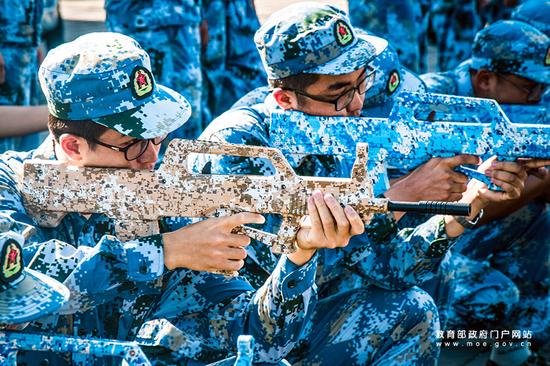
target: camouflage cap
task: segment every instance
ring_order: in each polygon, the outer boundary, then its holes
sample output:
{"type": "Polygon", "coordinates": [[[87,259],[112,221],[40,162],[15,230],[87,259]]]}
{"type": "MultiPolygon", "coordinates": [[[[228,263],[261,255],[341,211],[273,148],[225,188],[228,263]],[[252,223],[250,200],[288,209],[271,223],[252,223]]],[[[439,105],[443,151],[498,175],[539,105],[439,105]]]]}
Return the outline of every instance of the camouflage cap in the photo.
{"type": "Polygon", "coordinates": [[[357,36],[345,12],[333,6],[311,2],[301,2],[284,8],[273,14],[260,28],[256,33],[254,39],[269,79],[281,79],[286,77],[303,73],[312,74],[339,75],[350,73],[364,66],[378,54],[382,51],[386,44],[379,43],[381,38],[365,35],[357,36]]]}
{"type": "MultiPolygon", "coordinates": [[[[400,64],[397,52],[386,40],[381,39],[386,45],[382,52],[373,59],[369,65],[375,70],[375,76],[373,84],[365,93],[364,107],[381,105],[389,102],[393,104],[393,99],[402,90],[406,91],[421,92],[426,91],[425,85],[419,76],[409,70],[400,64]]],[[[367,34],[367,32],[361,29],[356,29],[358,35],[367,34]]]]}
{"type": "Polygon", "coordinates": [[[522,21],[531,25],[550,37],[550,0],[529,0],[517,7],[511,15],[511,19],[522,21]]]}
{"type": "Polygon", "coordinates": [[[550,83],[550,41],[546,35],[530,25],[520,21],[498,21],[478,32],[474,40],[472,50],[471,67],[476,70],[485,69],[495,72],[508,73],[516,75],[545,84],[550,83]]]}
{"type": "Polygon", "coordinates": [[[152,74],[149,56],[136,41],[131,38],[117,33],[101,32],[84,35],[71,42],[66,43],[50,51],[39,69],[39,77],[42,89],[46,97],[50,113],[59,119],[79,121],[88,119],[131,137],[147,139],[164,135],[176,129],[186,122],[191,113],[190,106],[185,98],[173,90],[157,84],[152,74]]]}
{"type": "Polygon", "coordinates": [[[43,274],[24,267],[23,258],[23,251],[20,243],[24,238],[11,232],[0,239],[0,262],[1,266],[0,277],[0,323],[11,324],[27,322],[51,313],[60,308],[69,299],[69,290],[59,282],[43,274]]]}

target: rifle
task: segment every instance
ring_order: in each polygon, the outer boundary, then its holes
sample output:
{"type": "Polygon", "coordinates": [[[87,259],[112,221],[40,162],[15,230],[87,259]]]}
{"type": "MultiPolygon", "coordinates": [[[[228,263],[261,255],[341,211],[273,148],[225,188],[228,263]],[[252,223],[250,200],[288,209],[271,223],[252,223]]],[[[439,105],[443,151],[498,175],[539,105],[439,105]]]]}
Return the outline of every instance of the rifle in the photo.
{"type": "Polygon", "coordinates": [[[93,338],[85,338],[60,335],[54,335],[34,333],[24,333],[9,331],[0,331],[0,364],[13,366],[17,365],[17,351],[35,351],[66,352],[81,354],[87,354],[102,357],[109,356],[123,359],[128,365],[139,366],[151,366],[150,362],[136,342],[131,342],[93,338]]]}
{"type": "MultiPolygon", "coordinates": [[[[289,111],[273,113],[271,117],[270,136],[272,146],[280,149],[284,154],[296,160],[309,155],[334,155],[349,161],[354,157],[357,143],[368,143],[371,153],[379,159],[384,159],[387,166],[411,170],[433,157],[447,157],[459,154],[473,154],[485,158],[495,155],[504,160],[514,160],[521,157],[530,158],[550,158],[550,125],[511,123],[495,100],[434,94],[402,93],[398,98],[388,118],[344,117],[324,117],[308,116],[300,112],[289,111]]],[[[470,167],[462,166],[457,170],[469,177],[485,182],[492,189],[497,189],[486,176],[470,167]]],[[[375,175],[374,180],[376,193],[384,192],[387,188],[387,183],[375,175]]],[[[370,165],[369,170],[374,170],[375,166],[370,165]]],[[[377,168],[378,173],[386,169],[377,168]]]]}
{"type": "Polygon", "coordinates": [[[508,104],[500,104],[501,108],[511,121],[518,123],[545,124],[550,124],[550,112],[545,106],[539,105],[530,105],[508,104]]]}
{"type": "Polygon", "coordinates": [[[371,182],[367,175],[366,166],[368,154],[366,144],[359,144],[356,150],[357,158],[353,167],[351,178],[299,177],[279,150],[271,148],[187,140],[174,140],[170,143],[159,169],[152,171],[110,168],[80,167],[69,166],[62,162],[47,160],[29,160],[24,163],[24,176],[21,189],[26,210],[41,227],[56,227],[67,213],[72,212],[104,214],[114,220],[116,234],[122,241],[153,234],[159,232],[158,220],[163,217],[211,217],[221,213],[245,211],[264,214],[280,214],[283,218],[281,226],[276,234],[266,232],[250,227],[241,228],[247,235],[270,246],[275,253],[289,253],[296,250],[294,239],[300,225],[300,219],[307,214],[307,199],[317,188],[332,194],[342,203],[354,207],[364,222],[368,223],[373,214],[391,211],[415,211],[437,214],[469,215],[470,205],[442,202],[393,202],[383,198],[374,198],[371,182]],[[195,174],[188,167],[188,156],[192,153],[262,158],[270,160],[276,172],[273,176],[195,174]]]}
{"type": "MultiPolygon", "coordinates": [[[[11,331],[0,331],[0,364],[6,366],[17,366],[17,351],[31,351],[65,353],[87,354],[97,357],[114,357],[124,360],[128,366],[150,366],[151,363],[137,342],[120,341],[107,339],[74,337],[70,336],[33,333],[23,333],[11,331]]],[[[238,355],[207,365],[209,366],[247,366],[252,365],[254,343],[254,337],[247,335],[239,335],[237,342],[238,355]]],[[[278,365],[288,365],[285,360],[278,365]]]]}

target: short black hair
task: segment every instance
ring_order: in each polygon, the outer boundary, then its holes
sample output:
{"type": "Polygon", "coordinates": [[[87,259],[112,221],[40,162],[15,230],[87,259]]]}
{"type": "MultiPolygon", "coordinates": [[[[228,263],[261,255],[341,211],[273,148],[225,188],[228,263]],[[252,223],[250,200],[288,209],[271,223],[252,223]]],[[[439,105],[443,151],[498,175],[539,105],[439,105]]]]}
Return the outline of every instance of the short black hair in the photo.
{"type": "Polygon", "coordinates": [[[304,90],[308,87],[313,84],[319,79],[320,75],[318,74],[301,74],[289,76],[285,78],[279,79],[269,79],[268,81],[270,88],[295,89],[304,90]]]}
{"type": "MultiPolygon", "coordinates": [[[[278,88],[290,90],[299,90],[303,91],[311,85],[318,81],[320,74],[305,74],[303,73],[301,74],[289,76],[285,78],[279,79],[269,79],[268,82],[271,89],[278,88]]],[[[303,96],[299,94],[296,94],[298,103],[303,103],[303,96]]]]}
{"type": "Polygon", "coordinates": [[[56,141],[59,141],[60,136],[64,134],[72,134],[77,135],[85,139],[88,143],[89,147],[93,150],[97,145],[94,141],[104,134],[109,128],[94,122],[91,120],[80,120],[76,121],[72,120],[66,120],[60,119],[50,114],[48,118],[48,128],[54,137],[56,141]]]}

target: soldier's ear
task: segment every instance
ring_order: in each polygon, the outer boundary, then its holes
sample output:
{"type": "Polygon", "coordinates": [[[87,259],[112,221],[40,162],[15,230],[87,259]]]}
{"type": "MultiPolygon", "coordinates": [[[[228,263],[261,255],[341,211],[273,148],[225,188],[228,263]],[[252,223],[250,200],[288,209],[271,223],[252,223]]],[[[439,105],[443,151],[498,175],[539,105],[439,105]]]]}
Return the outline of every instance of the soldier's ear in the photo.
{"type": "Polygon", "coordinates": [[[489,98],[494,98],[494,94],[496,91],[498,80],[497,74],[493,72],[489,71],[485,69],[480,69],[482,70],[475,71],[472,80],[473,85],[476,96],[480,97],[489,98]]]}
{"type": "Polygon", "coordinates": [[[90,148],[88,146],[85,139],[81,137],[71,134],[67,133],[63,134],[59,137],[59,145],[64,155],[70,160],[76,162],[80,162],[83,158],[83,152],[90,148]]]}
{"type": "Polygon", "coordinates": [[[298,105],[296,94],[292,91],[279,88],[275,88],[272,93],[278,105],[285,110],[290,110],[297,109],[298,105]]]}

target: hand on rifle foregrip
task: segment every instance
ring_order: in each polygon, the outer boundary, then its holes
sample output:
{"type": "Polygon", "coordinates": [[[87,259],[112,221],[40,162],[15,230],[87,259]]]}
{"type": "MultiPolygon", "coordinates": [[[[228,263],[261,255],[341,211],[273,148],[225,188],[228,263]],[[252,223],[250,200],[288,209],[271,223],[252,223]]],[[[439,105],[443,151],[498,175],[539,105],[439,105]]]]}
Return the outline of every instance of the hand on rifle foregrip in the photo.
{"type": "Polygon", "coordinates": [[[481,201],[483,207],[490,202],[497,202],[515,199],[519,197],[524,188],[525,183],[527,176],[527,171],[522,163],[510,161],[498,161],[496,156],[488,159],[481,164],[477,171],[484,172],[485,176],[489,177],[492,183],[501,188],[501,191],[489,190],[486,185],[478,181],[473,180],[469,183],[466,195],[477,195],[477,199],[481,201]]]}
{"type": "Polygon", "coordinates": [[[297,264],[303,264],[311,257],[316,249],[327,248],[335,248],[347,246],[352,236],[364,233],[364,224],[356,211],[349,206],[341,207],[340,203],[330,194],[325,194],[321,191],[317,189],[307,201],[308,215],[304,217],[300,225],[300,229],[297,234],[296,239],[298,249],[297,253],[289,254],[289,258],[297,264]]]}
{"type": "Polygon", "coordinates": [[[509,200],[518,198],[523,190],[527,174],[526,170],[523,165],[517,162],[509,161],[497,161],[497,157],[492,157],[484,162],[480,167],[479,170],[484,171],[485,175],[491,178],[491,182],[501,188],[502,188],[502,191],[483,190],[480,193],[482,197],[489,201],[495,202],[509,200]]]}
{"type": "Polygon", "coordinates": [[[521,158],[516,161],[524,166],[523,167],[526,169],[528,175],[532,175],[540,179],[545,179],[548,175],[548,171],[547,167],[550,166],[550,160],[542,159],[527,159],[521,158]]]}

